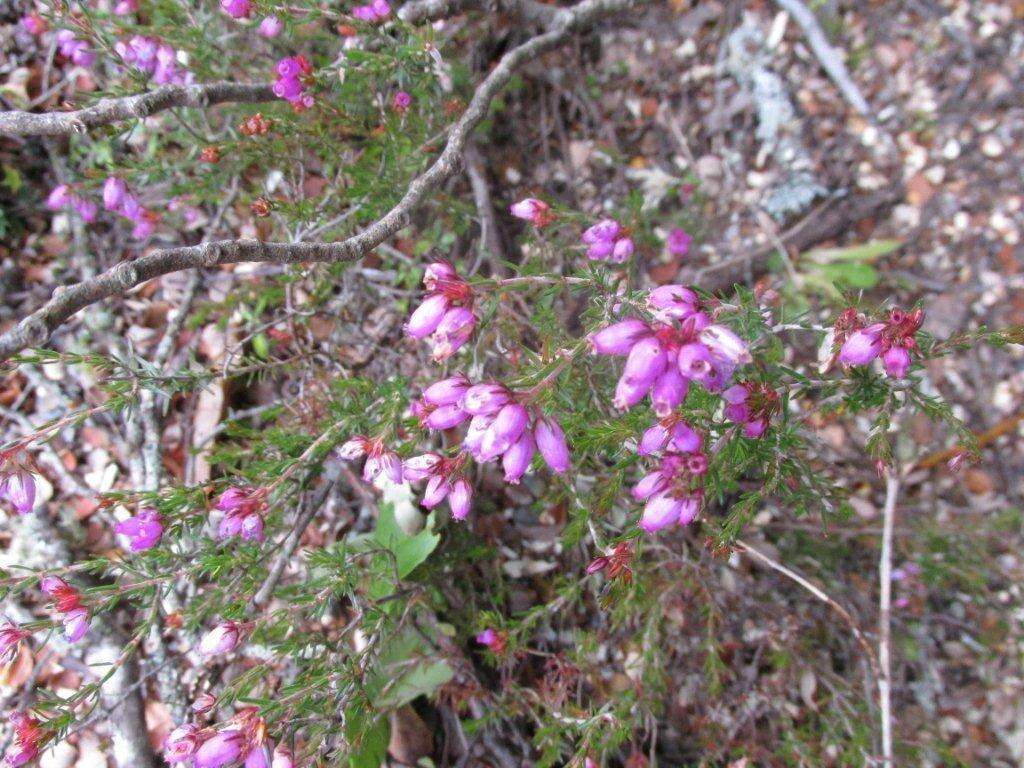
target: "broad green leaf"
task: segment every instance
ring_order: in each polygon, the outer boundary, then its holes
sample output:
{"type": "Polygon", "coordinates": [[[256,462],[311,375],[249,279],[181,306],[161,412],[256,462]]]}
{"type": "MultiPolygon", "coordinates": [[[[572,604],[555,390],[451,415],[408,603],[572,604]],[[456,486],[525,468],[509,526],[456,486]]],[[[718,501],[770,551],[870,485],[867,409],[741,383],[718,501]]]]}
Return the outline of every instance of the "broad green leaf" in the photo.
{"type": "Polygon", "coordinates": [[[453,677],[453,670],[445,661],[425,656],[427,649],[419,633],[410,629],[392,638],[375,666],[373,673],[367,677],[365,688],[366,693],[375,708],[397,708],[422,695],[429,696],[453,677]]]}
{"type": "Polygon", "coordinates": [[[379,768],[385,761],[390,734],[388,722],[386,718],[356,707],[351,707],[346,712],[345,736],[350,745],[349,760],[349,768],[379,768]]]}
{"type": "Polygon", "coordinates": [[[820,264],[829,264],[837,262],[868,262],[873,261],[896,250],[902,245],[902,241],[894,239],[871,241],[867,243],[841,248],[828,248],[811,250],[801,255],[801,258],[820,264]]]}
{"type": "Polygon", "coordinates": [[[432,513],[427,517],[423,530],[412,536],[407,534],[397,525],[392,504],[381,504],[377,527],[374,533],[374,539],[380,546],[390,550],[394,554],[399,578],[405,578],[419,565],[424,562],[440,541],[440,535],[433,533],[434,517],[432,513]]]}

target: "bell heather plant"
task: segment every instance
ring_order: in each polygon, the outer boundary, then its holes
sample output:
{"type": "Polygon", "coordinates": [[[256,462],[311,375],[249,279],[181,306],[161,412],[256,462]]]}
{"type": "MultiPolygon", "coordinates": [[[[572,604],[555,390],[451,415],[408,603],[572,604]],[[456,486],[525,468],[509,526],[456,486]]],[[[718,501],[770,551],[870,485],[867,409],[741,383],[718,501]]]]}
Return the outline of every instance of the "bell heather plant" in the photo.
{"type": "MultiPolygon", "coordinates": [[[[124,238],[117,216],[131,224],[127,258],[55,294],[52,305],[0,336],[5,376],[43,368],[83,376],[82,400],[43,424],[29,425],[0,452],[0,502],[12,531],[43,531],[79,557],[5,569],[1,583],[7,604],[29,606],[0,625],[0,661],[10,665],[27,649],[117,642],[117,651],[73,691],[31,688],[9,714],[6,765],[20,766],[109,713],[118,766],[158,764],[133,697],[148,696],[166,713],[163,731],[151,733],[166,763],[196,767],[383,766],[405,719],[431,707],[468,760],[476,740],[502,751],[501,729],[515,727],[525,765],[633,765],[665,716],[667,596],[684,561],[710,570],[748,550],[743,533],[766,507],[833,520],[849,513],[849,485],[822,455],[816,425],[857,418],[870,424],[861,464],[893,479],[909,461],[893,444],[913,413],[943,425],[958,466],[978,458],[976,437],[929,385],[926,362],[980,343],[1020,343],[1019,328],[936,339],[921,330],[928,306],[904,308],[850,292],[841,303],[798,312],[762,289],[711,290],[699,280],[655,279],[649,261],[663,250],[678,260],[692,257],[701,232],[632,195],[583,210],[540,192],[515,189],[475,216],[452,181],[473,148],[468,141],[518,67],[638,4],[622,0],[586,0],[578,6],[541,5],[517,21],[525,38],[482,76],[453,59],[445,30],[413,5],[163,1],[156,3],[81,4],[58,14],[40,6],[19,21],[31,36],[51,35],[61,61],[92,69],[102,91],[122,95],[125,112],[78,118],[66,134],[71,164],[38,203],[48,217],[76,215],[80,238],[124,238]],[[122,471],[67,492],[99,527],[88,541],[59,511],[50,491],[70,470],[54,446],[83,439],[98,424],[123,425],[122,471]],[[87,346],[91,325],[54,334],[73,313],[141,286],[166,298],[147,333],[96,350],[87,346]],[[470,252],[498,210],[513,238],[506,253],[470,252]],[[155,109],[130,94],[170,86],[155,109]],[[632,656],[611,661],[604,643],[614,636],[632,656]],[[205,274],[175,285],[169,276],[184,270],[205,274]]],[[[698,573],[686,572],[687,593],[711,636],[720,610],[698,573]]],[[[40,128],[29,115],[1,124],[28,135],[40,128]]],[[[709,682],[719,656],[707,650],[709,682]]]]}

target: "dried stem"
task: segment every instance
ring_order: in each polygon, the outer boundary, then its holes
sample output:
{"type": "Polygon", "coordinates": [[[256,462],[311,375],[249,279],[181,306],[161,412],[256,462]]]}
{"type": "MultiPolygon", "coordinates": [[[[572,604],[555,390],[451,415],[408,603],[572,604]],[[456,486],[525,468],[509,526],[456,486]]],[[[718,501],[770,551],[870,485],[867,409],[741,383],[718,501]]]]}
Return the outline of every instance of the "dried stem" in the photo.
{"type": "Polygon", "coordinates": [[[883,525],[882,542],[879,566],[880,592],[879,605],[879,628],[878,655],[880,670],[878,682],[882,740],[882,765],[886,768],[893,768],[891,684],[891,609],[892,551],[896,506],[900,485],[899,475],[893,467],[886,476],[886,496],[883,511],[883,525]]]}
{"type": "Polygon", "coordinates": [[[878,678],[879,672],[878,662],[874,653],[864,634],[851,614],[832,597],[804,577],[743,541],[739,540],[733,543],[736,550],[743,553],[792,580],[829,606],[846,622],[859,645],[862,649],[873,674],[878,678]]]}

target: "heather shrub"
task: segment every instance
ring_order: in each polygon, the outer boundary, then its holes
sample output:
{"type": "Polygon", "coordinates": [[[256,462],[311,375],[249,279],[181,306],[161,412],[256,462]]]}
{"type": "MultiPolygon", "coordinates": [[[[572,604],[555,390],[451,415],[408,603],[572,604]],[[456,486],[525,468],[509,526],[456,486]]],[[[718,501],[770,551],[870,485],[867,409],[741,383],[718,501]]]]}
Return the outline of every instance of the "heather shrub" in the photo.
{"type": "MultiPolygon", "coordinates": [[[[471,188],[455,182],[472,148],[505,131],[524,130],[504,100],[529,88],[515,71],[565,41],[629,23],[634,3],[595,1],[516,17],[516,2],[491,12],[518,26],[506,50],[486,67],[473,65],[456,24],[396,12],[389,4],[124,1],[37,7],[25,13],[18,35],[55,47],[58,65],[95,86],[72,97],[78,108],[147,92],[169,95],[112,119],[84,117],[59,135],[66,173],[34,205],[66,223],[92,267],[0,338],[5,376],[43,369],[90,383],[59,418],[27,428],[0,453],[0,495],[12,527],[68,541],[66,561],[7,563],[2,582],[4,600],[34,608],[0,627],[3,661],[31,649],[118,645],[73,691],[38,688],[12,708],[7,764],[19,765],[95,723],[118,719],[128,697],[143,692],[167,712],[161,759],[193,766],[383,765],[409,713],[451,739],[505,751],[503,721],[521,721],[531,741],[514,747],[538,765],[640,764],[665,713],[671,667],[664,618],[672,590],[686,591],[698,635],[707,634],[704,696],[717,697],[723,660],[713,640],[718,613],[698,569],[756,550],[743,537],[752,520],[767,506],[797,518],[843,521],[853,483],[885,484],[889,524],[901,481],[919,457],[898,441],[908,418],[922,413],[943,430],[954,468],[977,458],[977,438],[928,382],[928,361],[980,344],[1020,343],[1018,328],[934,338],[920,329],[928,306],[902,306],[841,280],[829,300],[799,303],[767,285],[711,290],[699,282],[655,281],[646,265],[664,255],[693,260],[702,232],[692,188],[652,208],[638,189],[584,210],[549,192],[506,184],[493,192],[495,213],[514,227],[515,241],[500,253],[485,238],[471,188]],[[95,423],[125,429],[127,471],[87,498],[104,531],[102,541],[83,541],[73,517],[36,500],[45,451],[77,441],[95,423]],[[858,467],[830,462],[817,427],[842,420],[868,426],[858,467]],[[135,337],[99,308],[125,296],[165,302],[149,333],[135,337]],[[198,407],[213,413],[199,441],[185,412],[198,407]],[[499,541],[498,530],[518,528],[519,553],[499,541]]],[[[887,712],[888,664],[859,633],[850,665],[870,678],[860,722],[874,729],[876,689],[887,712]]],[[[135,713],[110,726],[116,764],[157,764],[135,713]]],[[[36,124],[10,116],[6,135],[33,135],[36,124]]]]}

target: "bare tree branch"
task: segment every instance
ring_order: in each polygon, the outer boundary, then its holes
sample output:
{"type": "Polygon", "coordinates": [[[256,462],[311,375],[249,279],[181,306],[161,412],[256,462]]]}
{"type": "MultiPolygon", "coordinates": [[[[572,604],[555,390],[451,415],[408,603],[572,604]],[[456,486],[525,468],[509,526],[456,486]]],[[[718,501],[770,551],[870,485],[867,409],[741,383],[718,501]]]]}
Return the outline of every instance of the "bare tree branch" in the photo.
{"type": "Polygon", "coordinates": [[[189,85],[168,85],[134,96],[102,99],[90,107],[75,111],[36,113],[13,110],[0,113],[0,136],[11,137],[36,135],[58,136],[84,132],[88,129],[125,120],[142,118],[173,107],[193,107],[202,108],[225,102],[256,103],[271,101],[276,98],[269,84],[242,84],[221,82],[216,83],[189,85]]]}
{"type": "Polygon", "coordinates": [[[467,142],[473,131],[486,115],[493,98],[509,81],[517,68],[561,44],[571,33],[588,27],[604,17],[635,5],[641,0],[585,0],[577,5],[560,12],[552,29],[534,37],[505,54],[477,88],[465,111],[452,128],[443,151],[429,168],[413,180],[399,202],[380,219],[362,231],[342,241],[326,243],[277,243],[246,239],[213,241],[196,245],[158,250],[137,259],[117,265],[93,279],[71,286],[58,287],[49,302],[0,337],[0,361],[28,347],[44,345],[56,328],[81,309],[111,296],[123,294],[147,281],[165,274],[191,268],[215,266],[246,261],[283,263],[356,261],[410,222],[412,212],[437,188],[459,170],[467,142]]]}

